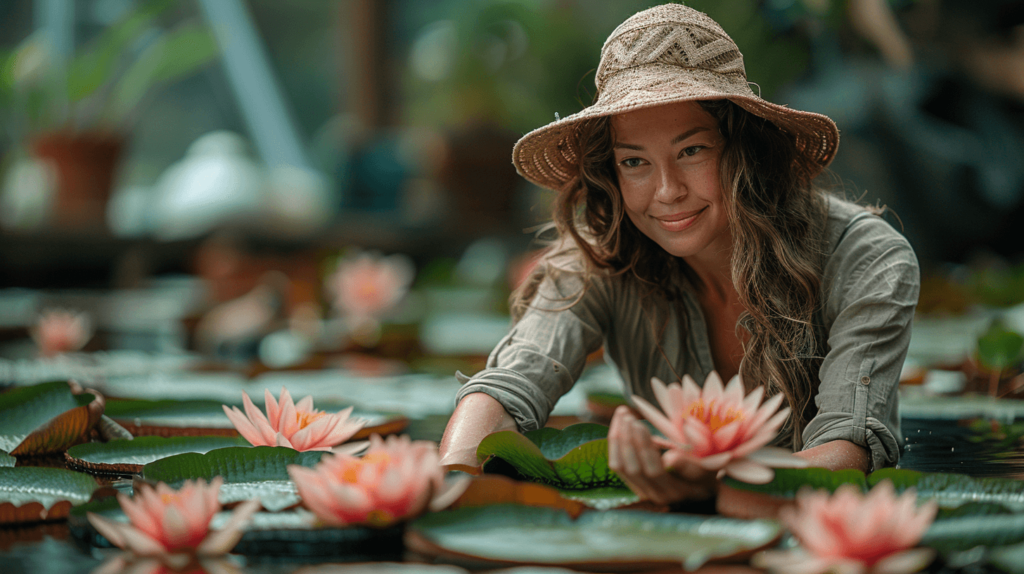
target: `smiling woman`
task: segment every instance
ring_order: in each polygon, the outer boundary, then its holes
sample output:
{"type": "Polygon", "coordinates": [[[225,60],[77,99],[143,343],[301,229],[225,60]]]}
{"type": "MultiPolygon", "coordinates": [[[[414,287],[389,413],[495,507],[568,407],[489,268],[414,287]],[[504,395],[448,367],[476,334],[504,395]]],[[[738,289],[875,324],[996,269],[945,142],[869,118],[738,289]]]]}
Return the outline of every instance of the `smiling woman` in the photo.
{"type": "MultiPolygon", "coordinates": [[[[839,133],[830,118],[767,102],[750,91],[739,49],[715,21],[688,7],[672,4],[641,11],[619,26],[606,41],[596,77],[598,100],[586,109],[531,132],[517,142],[512,159],[524,178],[557,192],[553,220],[559,237],[511,301],[516,325],[491,354],[486,368],[466,381],[442,443],[443,464],[475,465],[476,444],[492,431],[516,428],[525,431],[543,426],[553,406],[581,374],[588,354],[602,347],[620,373],[629,396],[659,405],[651,378],[677,382],[687,375],[698,382],[739,375],[734,394],[763,386],[767,397],[780,395],[789,412],[776,440],[816,466],[867,470],[897,463],[900,439],[897,388],[919,290],[919,266],[907,241],[875,214],[820,190],[813,181],[834,159],[839,133]]],[[[660,503],[715,494],[715,474],[661,450],[628,408],[619,407],[608,436],[610,466],[641,496],[660,503]]]]}

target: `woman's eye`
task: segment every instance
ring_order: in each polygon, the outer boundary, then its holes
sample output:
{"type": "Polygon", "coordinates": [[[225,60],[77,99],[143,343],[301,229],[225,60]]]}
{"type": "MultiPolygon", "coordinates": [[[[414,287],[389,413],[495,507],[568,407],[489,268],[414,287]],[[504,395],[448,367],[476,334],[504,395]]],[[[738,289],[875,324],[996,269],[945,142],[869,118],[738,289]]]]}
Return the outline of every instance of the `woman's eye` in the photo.
{"type": "Polygon", "coordinates": [[[639,158],[626,158],[619,163],[624,167],[633,168],[639,167],[643,164],[643,160],[639,158]]]}
{"type": "Polygon", "coordinates": [[[680,156],[692,157],[705,148],[705,146],[689,146],[691,147],[684,148],[681,153],[680,156]]]}

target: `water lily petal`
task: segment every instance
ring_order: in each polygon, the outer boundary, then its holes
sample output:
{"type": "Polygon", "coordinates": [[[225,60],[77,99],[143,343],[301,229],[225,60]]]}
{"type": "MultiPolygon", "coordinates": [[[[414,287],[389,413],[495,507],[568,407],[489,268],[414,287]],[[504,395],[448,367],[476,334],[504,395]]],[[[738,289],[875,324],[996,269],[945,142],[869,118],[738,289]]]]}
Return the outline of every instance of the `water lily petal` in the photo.
{"type": "Polygon", "coordinates": [[[699,466],[707,470],[715,471],[723,469],[733,457],[732,452],[726,452],[703,457],[696,460],[699,466]]]}
{"type": "Polygon", "coordinates": [[[455,502],[466,490],[472,481],[471,477],[467,476],[463,476],[451,481],[445,481],[442,489],[435,493],[428,506],[430,511],[438,511],[443,510],[455,502]]]}
{"type": "Polygon", "coordinates": [[[781,574],[819,574],[827,572],[832,563],[831,559],[823,558],[797,551],[790,551],[768,550],[755,555],[751,561],[752,565],[758,568],[765,568],[781,574]]]}
{"type": "Polygon", "coordinates": [[[724,390],[722,382],[720,377],[716,371],[712,371],[707,377],[703,386],[702,395],[703,400],[707,403],[720,400],[723,398],[724,390]]]}
{"type": "Polygon", "coordinates": [[[759,463],[745,459],[740,459],[729,462],[724,469],[726,474],[739,481],[751,484],[765,484],[771,481],[774,477],[774,471],[771,469],[759,463]]]}
{"type": "Polygon", "coordinates": [[[219,555],[230,552],[237,543],[243,534],[242,528],[261,507],[259,498],[246,501],[236,507],[222,529],[213,532],[202,541],[196,550],[197,554],[206,556],[219,555]]]}
{"type": "Polygon", "coordinates": [[[272,444],[272,438],[275,427],[271,426],[269,422],[260,410],[256,407],[247,394],[243,390],[243,404],[246,415],[251,423],[260,433],[266,442],[262,444],[272,444]]]}
{"type": "Polygon", "coordinates": [[[226,405],[222,405],[224,412],[241,436],[251,444],[255,446],[263,446],[268,444],[265,439],[261,431],[256,428],[244,414],[235,407],[228,408],[226,405]]]}
{"type": "Polygon", "coordinates": [[[126,540],[122,531],[130,526],[112,521],[92,512],[87,512],[87,520],[94,526],[98,532],[114,545],[123,549],[126,547],[126,540]]]}
{"type": "Polygon", "coordinates": [[[759,385],[752,390],[743,400],[743,408],[746,413],[756,413],[764,395],[765,389],[763,385],[759,385]]]}
{"type": "Polygon", "coordinates": [[[769,418],[776,414],[784,399],[783,395],[779,393],[766,400],[754,414],[750,419],[750,428],[761,428],[769,418]]]}
{"type": "Polygon", "coordinates": [[[873,567],[872,574],[905,574],[919,571],[931,563],[935,556],[935,550],[930,548],[916,548],[888,556],[878,561],[873,567]]]}
{"type": "Polygon", "coordinates": [[[291,442],[289,439],[279,432],[275,438],[276,445],[279,446],[291,448],[297,450],[295,446],[291,442]]]}
{"type": "Polygon", "coordinates": [[[794,455],[790,450],[779,447],[766,446],[742,458],[774,468],[806,468],[810,464],[807,460],[794,455]]]}
{"type": "Polygon", "coordinates": [[[310,395],[305,397],[295,404],[296,411],[301,413],[305,412],[309,413],[314,412],[313,405],[313,397],[310,395]]]}
{"type": "Polygon", "coordinates": [[[369,441],[358,441],[356,442],[350,442],[334,447],[331,452],[336,455],[356,455],[366,450],[370,445],[369,441]]]}
{"type": "Polygon", "coordinates": [[[656,428],[667,437],[678,442],[685,442],[678,429],[659,411],[644,399],[638,396],[633,396],[633,402],[638,411],[656,428]]]}
{"type": "Polygon", "coordinates": [[[297,411],[290,395],[286,389],[282,387],[281,400],[281,408],[280,423],[277,428],[278,432],[289,438],[299,430],[297,411]]]}
{"type": "Polygon", "coordinates": [[[743,420],[739,419],[727,424],[712,432],[712,440],[713,448],[719,451],[732,449],[736,446],[735,442],[744,424],[743,420]]]}
{"type": "MultiPolygon", "coordinates": [[[[265,402],[267,414],[270,426],[275,429],[279,428],[280,422],[281,409],[278,403],[269,390],[265,388],[265,402]]],[[[282,394],[286,391],[283,385],[281,390],[282,394]]]]}
{"type": "Polygon", "coordinates": [[[731,378],[729,382],[725,387],[723,396],[723,400],[728,404],[733,405],[743,405],[745,396],[745,390],[739,375],[737,374],[731,378]]]}

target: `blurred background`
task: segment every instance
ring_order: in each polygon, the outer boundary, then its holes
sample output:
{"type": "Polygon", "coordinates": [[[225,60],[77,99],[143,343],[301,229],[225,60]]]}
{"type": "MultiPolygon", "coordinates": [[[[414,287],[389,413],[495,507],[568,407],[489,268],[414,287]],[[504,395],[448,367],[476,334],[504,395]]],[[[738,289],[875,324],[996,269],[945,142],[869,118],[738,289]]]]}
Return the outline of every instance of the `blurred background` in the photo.
{"type": "MultiPolygon", "coordinates": [[[[475,371],[508,328],[507,297],[535,255],[534,229],[549,219],[550,193],[519,179],[510,162],[511,146],[523,133],[588,105],[602,42],[625,17],[659,2],[632,0],[1,0],[0,5],[0,360],[0,379],[21,384],[45,377],[66,353],[88,352],[108,370],[157,367],[112,367],[131,358],[176,357],[199,369],[229,369],[253,375],[270,370],[335,368],[367,373],[475,371]]],[[[1013,310],[1024,298],[1021,219],[1024,206],[1024,4],[1000,0],[694,0],[687,3],[718,20],[743,51],[749,79],[771,101],[830,115],[843,132],[839,156],[821,183],[862,204],[885,205],[890,222],[911,240],[925,271],[920,318],[970,316],[970,337],[991,326],[992,309],[1013,310]]],[[[911,356],[924,363],[954,364],[974,352],[975,341],[952,343],[924,329],[911,356]]],[[[999,312],[1008,329],[1024,330],[1024,312],[999,312]]]]}

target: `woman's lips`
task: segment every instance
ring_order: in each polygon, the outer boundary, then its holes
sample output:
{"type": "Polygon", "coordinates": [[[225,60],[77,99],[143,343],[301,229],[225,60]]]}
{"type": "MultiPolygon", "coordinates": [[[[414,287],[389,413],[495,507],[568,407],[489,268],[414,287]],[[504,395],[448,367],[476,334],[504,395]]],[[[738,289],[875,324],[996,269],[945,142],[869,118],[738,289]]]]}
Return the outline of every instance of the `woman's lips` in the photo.
{"type": "Polygon", "coordinates": [[[660,226],[667,231],[674,232],[685,230],[694,224],[698,218],[706,209],[706,207],[696,211],[685,212],[658,217],[655,218],[660,226]]]}

